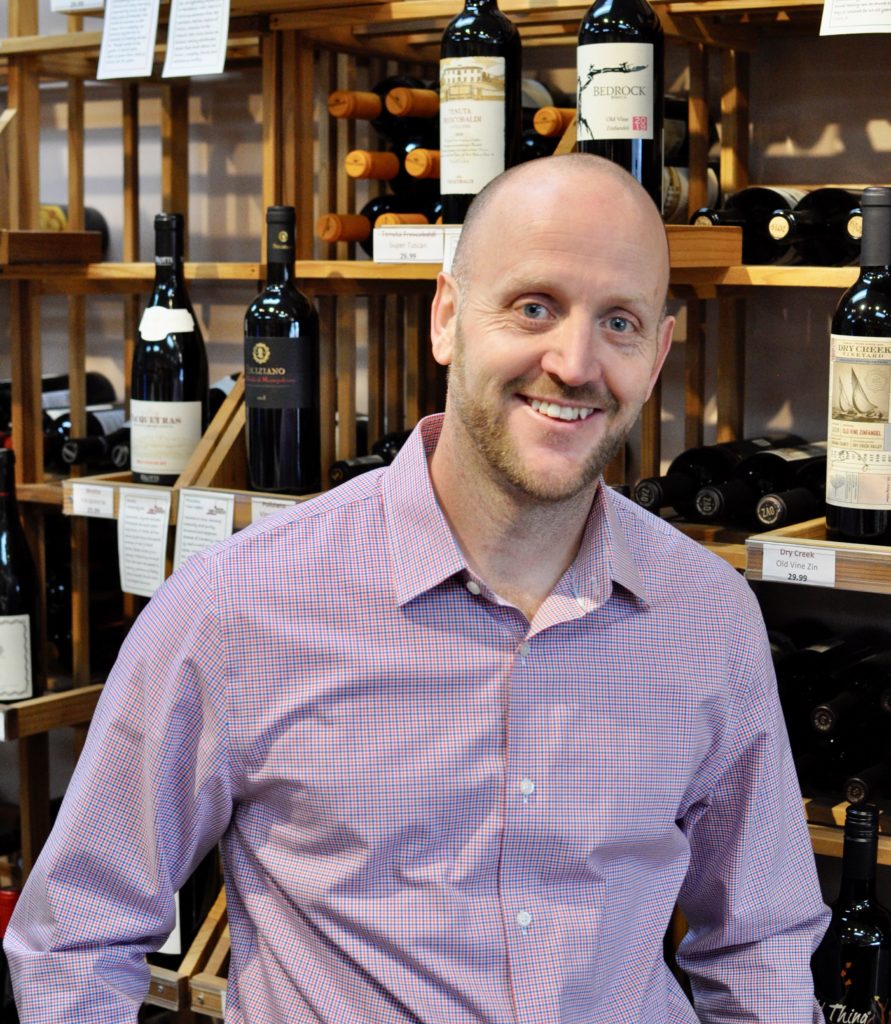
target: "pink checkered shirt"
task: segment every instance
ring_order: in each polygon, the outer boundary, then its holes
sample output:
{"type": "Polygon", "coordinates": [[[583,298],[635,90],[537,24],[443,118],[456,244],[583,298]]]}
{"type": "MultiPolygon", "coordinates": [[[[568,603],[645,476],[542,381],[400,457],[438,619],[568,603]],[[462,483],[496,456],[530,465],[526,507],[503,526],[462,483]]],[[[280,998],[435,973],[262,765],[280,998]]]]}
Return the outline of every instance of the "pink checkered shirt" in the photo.
{"type": "Polygon", "coordinates": [[[19,903],[5,941],[24,1024],[130,1024],[148,987],[145,953],[159,946],[174,921],[173,895],[209,847],[223,847],[232,944],[226,1019],[231,1024],[680,1024],[735,1021],[808,1024],[822,1020],[813,998],[808,958],[827,924],[758,609],[746,583],[723,563],[653,516],[601,486],[577,558],[530,624],[469,571],[431,490],[425,457],[437,444],[440,417],[424,420],[394,464],[263,521],[185,564],[158,592],[131,632],[107,685],[56,826],[19,903]],[[663,962],[662,937],[677,901],[691,924],[679,958],[694,982],[695,1012],[663,962]]]}

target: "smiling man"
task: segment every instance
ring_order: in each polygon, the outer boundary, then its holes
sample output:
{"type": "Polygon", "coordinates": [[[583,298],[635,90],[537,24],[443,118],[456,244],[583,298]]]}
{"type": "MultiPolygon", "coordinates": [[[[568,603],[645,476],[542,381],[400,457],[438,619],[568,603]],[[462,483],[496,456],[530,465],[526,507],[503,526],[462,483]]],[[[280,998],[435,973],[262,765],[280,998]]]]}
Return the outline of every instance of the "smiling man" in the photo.
{"type": "Polygon", "coordinates": [[[628,175],[591,155],[536,160],[497,178],[473,204],[451,274],[440,275],[432,316],[433,352],[451,373],[445,414],[423,419],[393,464],[270,518],[188,561],[156,594],[133,628],[109,679],[57,823],[19,902],[5,939],[23,1024],[132,1024],[149,982],[144,954],[160,945],[174,922],[174,893],[215,842],[222,846],[232,947],[225,1017],[232,1024],[817,1024],[808,959],[827,924],[759,612],[748,586],[727,565],[601,483],[601,471],[638,416],[667,355],[673,324],[665,312],[668,264],[665,234],[653,202],[628,175]],[[663,961],[663,937],[676,903],[691,924],[677,957],[692,979],[694,1008],[663,961]]]}

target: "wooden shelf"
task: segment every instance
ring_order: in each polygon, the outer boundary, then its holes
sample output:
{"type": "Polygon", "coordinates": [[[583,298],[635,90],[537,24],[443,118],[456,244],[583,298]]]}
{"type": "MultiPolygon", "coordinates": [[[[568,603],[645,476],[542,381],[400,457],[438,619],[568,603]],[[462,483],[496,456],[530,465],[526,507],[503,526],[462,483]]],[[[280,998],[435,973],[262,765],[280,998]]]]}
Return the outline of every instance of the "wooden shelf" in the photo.
{"type": "Polygon", "coordinates": [[[102,689],[102,685],[92,685],[55,693],[49,693],[42,696],[12,704],[0,704],[0,740],[13,740],[42,734],[52,729],[89,723],[102,689]]]}
{"type": "MultiPolygon", "coordinates": [[[[805,798],[803,802],[813,847],[816,854],[841,858],[843,849],[843,830],[847,802],[832,803],[822,799],[805,798]]],[[[891,865],[891,818],[885,810],[880,808],[878,856],[878,864],[891,865]]]]}
{"type": "Polygon", "coordinates": [[[891,546],[843,542],[827,536],[825,519],[820,518],[749,537],[746,543],[746,577],[751,580],[763,580],[764,544],[779,544],[833,552],[835,557],[835,580],[834,589],[859,591],[877,594],[891,594],[891,546]]]}
{"type": "MultiPolygon", "coordinates": [[[[28,265],[39,264],[41,269],[35,276],[45,273],[47,264],[87,264],[101,259],[101,234],[96,231],[72,231],[22,230],[0,229],[0,265],[28,265]]],[[[71,267],[67,265],[66,272],[70,272],[71,267]]]]}

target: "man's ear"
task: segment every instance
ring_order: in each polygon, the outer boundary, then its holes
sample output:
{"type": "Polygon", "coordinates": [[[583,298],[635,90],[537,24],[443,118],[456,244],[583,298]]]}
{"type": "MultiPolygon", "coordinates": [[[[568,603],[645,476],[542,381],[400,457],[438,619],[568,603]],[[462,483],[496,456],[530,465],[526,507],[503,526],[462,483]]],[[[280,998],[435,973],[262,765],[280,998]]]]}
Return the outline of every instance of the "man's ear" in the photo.
{"type": "Polygon", "coordinates": [[[657,352],[649,383],[647,394],[648,400],[654,388],[671,346],[676,317],[666,315],[662,320],[658,329],[657,352]]]}
{"type": "Polygon", "coordinates": [[[434,358],[440,365],[447,366],[452,362],[459,294],[457,282],[450,274],[443,271],[438,274],[436,291],[431,308],[431,325],[432,353],[434,358]]]}

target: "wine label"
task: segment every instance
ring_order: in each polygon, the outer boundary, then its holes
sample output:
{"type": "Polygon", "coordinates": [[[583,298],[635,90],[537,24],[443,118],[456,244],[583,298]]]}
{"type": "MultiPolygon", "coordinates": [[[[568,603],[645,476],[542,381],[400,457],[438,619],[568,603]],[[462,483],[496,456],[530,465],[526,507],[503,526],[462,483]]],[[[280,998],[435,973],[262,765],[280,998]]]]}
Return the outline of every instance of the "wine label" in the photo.
{"type": "Polygon", "coordinates": [[[178,476],[185,467],[202,434],[202,402],[157,402],[131,399],[131,470],[136,473],[155,476],[178,476]]]}
{"type": "Polygon", "coordinates": [[[578,94],[577,141],[644,139],[654,139],[654,51],[652,43],[624,42],[582,44],[577,50],[578,94]]]}
{"type": "Polygon", "coordinates": [[[195,322],[191,312],[187,309],[173,309],[157,306],[150,306],[145,309],[141,319],[138,330],[141,337],[148,341],[157,341],[162,340],[170,334],[191,332],[195,330],[195,322]]]}
{"type": "Polygon", "coordinates": [[[891,510],[891,428],[888,423],[891,404],[891,338],[846,336],[833,334],[831,338],[830,387],[826,500],[833,505],[874,510],[891,510]]]}
{"type": "Polygon", "coordinates": [[[14,701],[28,698],[33,695],[33,687],[31,653],[30,618],[26,615],[0,616],[0,702],[14,701]]]}
{"type": "Polygon", "coordinates": [[[479,56],[443,58],[440,62],[440,193],[474,195],[505,169],[505,143],[506,63],[504,57],[479,56]]]}
{"type": "Polygon", "coordinates": [[[245,338],[245,402],[248,408],[313,408],[317,404],[312,374],[305,371],[303,364],[304,347],[297,338],[255,338],[245,338]]]}

